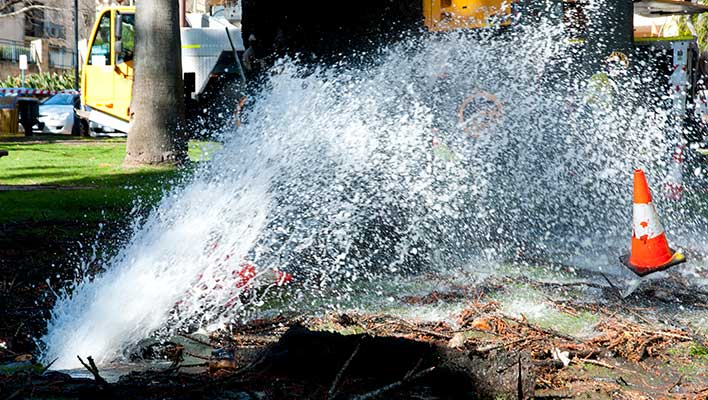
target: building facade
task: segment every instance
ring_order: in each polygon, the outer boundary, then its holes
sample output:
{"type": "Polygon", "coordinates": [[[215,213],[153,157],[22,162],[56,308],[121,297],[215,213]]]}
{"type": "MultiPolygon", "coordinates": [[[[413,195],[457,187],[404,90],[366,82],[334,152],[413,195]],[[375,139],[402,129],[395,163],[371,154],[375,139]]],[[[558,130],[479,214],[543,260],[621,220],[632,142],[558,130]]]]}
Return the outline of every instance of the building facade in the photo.
{"type": "MultiPolygon", "coordinates": [[[[29,60],[29,73],[42,72],[69,72],[74,68],[75,60],[75,47],[74,22],[75,18],[74,0],[48,0],[38,1],[34,0],[31,4],[41,7],[24,10],[29,3],[20,2],[2,12],[9,13],[25,10],[15,15],[3,17],[0,26],[0,80],[7,76],[19,74],[18,60],[20,55],[27,55],[29,60]]],[[[78,16],[79,26],[79,40],[87,38],[95,17],[95,0],[79,0],[78,16]]]]}

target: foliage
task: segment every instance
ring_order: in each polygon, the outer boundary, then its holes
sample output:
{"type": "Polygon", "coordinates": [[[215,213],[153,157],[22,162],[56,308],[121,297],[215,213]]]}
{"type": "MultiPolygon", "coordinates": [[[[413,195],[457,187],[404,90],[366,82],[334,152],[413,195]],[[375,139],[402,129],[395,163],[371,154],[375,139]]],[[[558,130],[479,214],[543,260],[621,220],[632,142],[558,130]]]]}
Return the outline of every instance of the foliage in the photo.
{"type": "MultiPolygon", "coordinates": [[[[34,89],[49,90],[63,90],[74,89],[74,77],[73,72],[60,74],[43,72],[44,73],[30,74],[25,76],[25,87],[34,89]]],[[[21,75],[9,76],[4,80],[0,80],[0,87],[21,87],[21,75]]]]}
{"type": "Polygon", "coordinates": [[[708,361],[708,347],[703,346],[699,344],[695,344],[690,347],[689,353],[691,356],[701,358],[707,361],[708,361]]]}
{"type": "Polygon", "coordinates": [[[693,23],[696,30],[698,36],[699,46],[701,51],[705,51],[708,47],[708,15],[700,14],[700,15],[692,17],[693,23]]]}
{"type": "MultiPolygon", "coordinates": [[[[704,14],[690,16],[690,20],[696,31],[700,51],[708,50],[708,15],[704,14]]],[[[679,31],[681,36],[690,36],[692,33],[688,26],[686,17],[676,17],[676,22],[678,25],[679,31]]],[[[708,4],[708,0],[697,0],[698,3],[704,4],[708,4]]]]}

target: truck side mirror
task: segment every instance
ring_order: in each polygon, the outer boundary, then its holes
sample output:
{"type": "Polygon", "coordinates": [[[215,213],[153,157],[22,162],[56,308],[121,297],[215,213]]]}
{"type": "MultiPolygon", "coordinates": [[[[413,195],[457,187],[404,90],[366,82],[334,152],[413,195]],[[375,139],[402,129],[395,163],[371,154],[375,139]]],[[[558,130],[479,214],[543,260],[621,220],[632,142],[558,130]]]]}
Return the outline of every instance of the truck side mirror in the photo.
{"type": "Polygon", "coordinates": [[[116,64],[123,62],[123,60],[121,60],[122,56],[122,41],[118,40],[114,43],[114,48],[116,60],[116,64]]]}
{"type": "Polygon", "coordinates": [[[117,12],[115,19],[114,24],[114,36],[116,41],[119,42],[122,40],[122,15],[118,13],[117,12]]]}
{"type": "Polygon", "coordinates": [[[121,57],[122,49],[122,16],[120,13],[116,13],[114,24],[114,41],[115,39],[114,46],[115,58],[116,58],[115,62],[116,66],[120,61],[119,58],[121,57]]]}

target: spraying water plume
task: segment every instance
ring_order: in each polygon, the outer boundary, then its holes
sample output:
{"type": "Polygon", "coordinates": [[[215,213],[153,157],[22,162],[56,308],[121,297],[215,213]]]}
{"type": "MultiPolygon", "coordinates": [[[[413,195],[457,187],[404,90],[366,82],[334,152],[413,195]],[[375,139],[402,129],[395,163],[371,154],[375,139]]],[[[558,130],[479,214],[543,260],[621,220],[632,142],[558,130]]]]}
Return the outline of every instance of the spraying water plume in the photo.
{"type": "MultiPolygon", "coordinates": [[[[116,360],[142,339],[241,319],[247,307],[258,307],[260,297],[247,296],[240,273],[246,261],[255,267],[255,285],[268,286],[270,270],[288,271],[297,277],[284,309],[325,308],[382,296],[374,283],[431,270],[452,270],[470,266],[491,271],[506,259],[555,257],[591,268],[620,268],[614,260],[627,245],[627,224],[631,201],[627,183],[636,165],[662,177],[674,138],[667,134],[672,121],[658,94],[647,91],[641,69],[612,73],[595,89],[576,65],[577,49],[564,41],[560,27],[544,22],[499,32],[455,33],[411,37],[382,51],[374,63],[353,67],[346,63],[309,70],[292,60],[279,61],[246,118],[248,123],[223,135],[224,149],[196,171],[190,181],[168,193],[124,248],[105,265],[106,273],[80,283],[57,300],[44,338],[44,360],[57,359],[55,369],[76,367],[76,355],[92,355],[100,365],[116,360]]],[[[686,230],[694,229],[702,220],[686,222],[686,230]]]]}

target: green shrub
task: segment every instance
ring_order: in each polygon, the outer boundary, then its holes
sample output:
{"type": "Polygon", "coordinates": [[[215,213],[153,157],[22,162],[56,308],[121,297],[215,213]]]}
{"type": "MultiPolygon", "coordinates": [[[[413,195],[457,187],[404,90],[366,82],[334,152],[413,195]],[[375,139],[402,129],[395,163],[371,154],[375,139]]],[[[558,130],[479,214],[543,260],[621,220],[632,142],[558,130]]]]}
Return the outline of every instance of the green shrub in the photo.
{"type": "MultiPolygon", "coordinates": [[[[47,90],[63,90],[74,89],[74,77],[73,72],[60,74],[46,72],[26,75],[25,80],[25,87],[34,89],[47,90]]],[[[0,87],[21,87],[21,75],[16,76],[9,76],[4,80],[0,80],[0,87]]]]}

